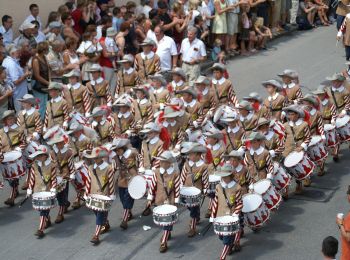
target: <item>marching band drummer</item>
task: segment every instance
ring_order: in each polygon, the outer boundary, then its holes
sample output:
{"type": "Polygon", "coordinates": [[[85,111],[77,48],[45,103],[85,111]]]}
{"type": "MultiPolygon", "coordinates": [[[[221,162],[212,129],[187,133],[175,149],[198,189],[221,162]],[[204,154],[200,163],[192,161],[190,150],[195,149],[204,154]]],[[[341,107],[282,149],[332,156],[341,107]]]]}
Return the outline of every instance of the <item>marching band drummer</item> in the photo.
{"type": "MultiPolygon", "coordinates": [[[[199,189],[205,195],[207,191],[209,185],[208,174],[208,166],[202,158],[203,154],[207,153],[207,148],[199,143],[193,143],[193,145],[187,149],[183,148],[181,152],[188,156],[185,162],[180,176],[181,180],[181,186],[191,187],[195,187],[199,189]]],[[[196,234],[196,226],[200,219],[200,206],[196,206],[194,207],[188,207],[190,214],[191,220],[190,225],[190,229],[188,232],[188,237],[194,237],[196,234]]]]}
{"type": "Polygon", "coordinates": [[[141,84],[141,81],[138,75],[138,72],[133,68],[134,58],[131,54],[127,54],[122,57],[122,60],[116,61],[123,66],[122,67],[118,72],[117,75],[117,81],[115,94],[115,98],[119,97],[120,96],[125,93],[130,95],[132,91],[134,86],[141,84]]]}
{"type": "Polygon", "coordinates": [[[263,117],[265,117],[267,113],[267,108],[263,105],[263,101],[259,94],[256,92],[252,92],[247,96],[242,99],[250,102],[255,114],[256,114],[258,118],[263,117]]]}
{"type": "MultiPolygon", "coordinates": [[[[242,189],[240,185],[234,180],[233,171],[233,167],[229,164],[225,164],[222,166],[218,167],[214,174],[222,178],[221,179],[220,183],[216,186],[216,190],[213,205],[213,210],[211,216],[210,221],[213,222],[215,218],[223,216],[231,215],[235,214],[239,216],[241,213],[243,207],[242,194],[242,189]]],[[[235,251],[240,251],[241,249],[240,243],[241,231],[231,236],[219,236],[219,239],[223,241],[224,247],[219,260],[225,260],[228,254],[232,254],[232,249],[235,251]]]]}
{"type": "Polygon", "coordinates": [[[326,89],[328,95],[333,102],[336,107],[337,112],[340,117],[345,116],[343,115],[349,114],[350,110],[350,89],[344,85],[346,85],[346,78],[340,73],[336,73],[330,77],[326,77],[326,80],[330,81],[331,85],[328,87],[326,89]]]}
{"type": "Polygon", "coordinates": [[[264,135],[258,132],[251,132],[249,136],[248,136],[246,140],[248,144],[246,143],[247,150],[245,153],[244,163],[247,165],[251,178],[254,183],[262,179],[265,179],[269,177],[268,175],[272,175],[274,170],[272,161],[271,156],[268,150],[263,146],[266,139],[264,135]]]}
{"type": "Polygon", "coordinates": [[[277,75],[282,78],[283,84],[282,86],[284,93],[286,101],[286,104],[292,104],[299,99],[303,97],[301,89],[298,82],[297,84],[296,81],[296,76],[297,76],[295,71],[288,69],[286,69],[281,73],[277,75]]]}
{"type": "MultiPolygon", "coordinates": [[[[284,124],[286,137],[285,142],[285,149],[282,155],[285,159],[292,151],[302,151],[306,152],[309,144],[311,140],[310,129],[308,124],[305,120],[305,112],[297,105],[292,105],[282,109],[287,113],[287,117],[288,121],[284,124]]],[[[300,195],[302,192],[302,181],[296,181],[297,185],[295,193],[300,195]]],[[[312,180],[306,179],[306,185],[310,185],[312,180]]]]}
{"type": "Polygon", "coordinates": [[[258,117],[254,112],[253,108],[249,102],[245,100],[241,100],[236,106],[236,107],[238,110],[239,115],[239,119],[244,131],[245,131],[245,135],[247,136],[256,128],[257,124],[259,118],[258,117]]]}
{"type": "Polygon", "coordinates": [[[92,112],[91,116],[89,117],[93,118],[92,127],[97,133],[100,139],[99,141],[99,145],[101,145],[112,141],[116,136],[114,129],[114,123],[112,119],[111,118],[107,118],[107,110],[102,108],[103,107],[95,107],[92,112]]]}
{"type": "Polygon", "coordinates": [[[86,84],[86,86],[88,90],[91,97],[91,110],[92,110],[96,107],[102,106],[103,105],[112,106],[112,97],[110,93],[110,90],[108,81],[104,80],[102,77],[102,67],[98,64],[93,64],[88,71],[89,72],[91,73],[92,80],[86,84]]]}
{"type": "MultiPolygon", "coordinates": [[[[21,152],[25,149],[26,145],[26,141],[24,132],[22,127],[19,127],[16,123],[16,116],[14,110],[6,110],[2,115],[1,119],[3,123],[4,127],[0,131],[0,138],[2,145],[2,153],[10,152],[11,151],[16,150],[21,152]]],[[[19,183],[19,178],[15,178],[8,181],[11,188],[11,192],[10,197],[3,204],[10,206],[14,206],[15,199],[19,193],[18,189],[19,183]]]]}
{"type": "MultiPolygon", "coordinates": [[[[206,146],[210,151],[212,156],[212,160],[211,164],[208,165],[208,172],[209,174],[213,174],[217,169],[220,164],[224,163],[224,159],[223,155],[225,154],[226,148],[224,141],[223,142],[224,137],[223,133],[219,130],[215,128],[210,128],[212,129],[208,129],[208,131],[203,133],[203,134],[206,138],[206,146]]],[[[210,218],[212,207],[213,199],[214,198],[209,195],[210,200],[209,203],[207,213],[205,214],[205,218],[210,218]]]]}
{"type": "MultiPolygon", "coordinates": [[[[172,75],[172,80],[170,83],[172,90],[175,94],[178,91],[182,90],[186,85],[186,75],[182,68],[178,67],[175,67],[174,69],[170,71],[172,75]]],[[[209,85],[209,80],[208,83],[209,85]]]]}
{"type": "Polygon", "coordinates": [[[164,110],[165,105],[166,103],[170,103],[170,99],[172,94],[167,87],[167,82],[163,76],[162,74],[156,74],[148,78],[152,81],[151,85],[153,88],[153,94],[151,97],[152,102],[154,111],[164,110]]]}
{"type": "Polygon", "coordinates": [[[203,108],[203,114],[205,114],[209,118],[213,116],[216,109],[217,105],[219,102],[215,93],[215,90],[211,87],[210,86],[210,81],[207,77],[200,75],[194,83],[194,85],[197,91],[198,95],[198,101],[202,104],[203,108]]]}
{"type": "Polygon", "coordinates": [[[79,112],[79,113],[88,117],[90,115],[91,109],[91,104],[90,95],[88,90],[86,86],[82,85],[79,81],[80,81],[80,77],[81,75],[79,70],[71,70],[70,72],[64,75],[63,76],[68,78],[69,82],[69,84],[67,84],[67,89],[64,91],[68,92],[66,96],[67,97],[68,107],[72,110],[79,112]]]}
{"type": "MultiPolygon", "coordinates": [[[[85,153],[84,155],[85,157],[94,161],[89,167],[89,177],[86,184],[86,189],[85,193],[84,198],[86,198],[91,194],[99,194],[103,195],[108,196],[113,200],[116,198],[115,193],[115,171],[114,167],[106,162],[109,155],[107,150],[103,147],[97,147],[92,150],[91,154],[85,153]]],[[[108,219],[108,212],[104,211],[94,211],[96,218],[96,227],[95,232],[90,242],[96,245],[100,243],[99,235],[104,233],[108,231],[110,227],[108,219]]]]}
{"type": "Polygon", "coordinates": [[[275,161],[279,161],[280,158],[285,148],[284,143],[285,142],[284,135],[279,135],[273,131],[274,130],[270,128],[270,121],[263,117],[258,120],[256,131],[261,133],[261,134],[265,136],[265,142],[264,140],[265,148],[269,151],[271,158],[275,161]]]}
{"type": "MultiPolygon", "coordinates": [[[[326,137],[324,131],[324,125],[322,115],[319,109],[320,104],[316,97],[310,94],[305,95],[301,100],[304,105],[305,105],[308,112],[310,116],[309,123],[310,121],[310,135],[313,136],[317,135],[321,136],[323,143],[326,139],[326,137]]],[[[321,160],[317,162],[318,165],[320,169],[318,176],[322,176],[325,174],[324,169],[325,162],[326,158],[323,160],[321,160]]]]}
{"type": "Polygon", "coordinates": [[[138,45],[141,46],[143,51],[140,53],[136,54],[135,58],[135,62],[134,66],[135,70],[138,74],[139,79],[144,82],[147,82],[150,76],[160,72],[160,57],[152,51],[152,50],[156,44],[155,43],[152,39],[146,38],[143,42],[138,45]]]}
{"type": "MultiPolygon", "coordinates": [[[[57,179],[56,181],[57,171],[56,162],[52,160],[49,154],[49,148],[41,144],[34,153],[29,156],[33,161],[29,175],[29,186],[27,190],[27,197],[31,196],[33,193],[45,191],[48,192],[56,193],[57,179]]],[[[49,214],[51,210],[40,210],[40,221],[39,228],[35,234],[38,238],[42,238],[45,234],[43,230],[51,226],[51,222],[49,214]]]]}
{"type": "Polygon", "coordinates": [[[239,124],[239,119],[236,113],[229,113],[224,117],[220,118],[220,121],[224,123],[226,127],[223,131],[225,136],[226,136],[227,141],[226,148],[226,154],[227,154],[234,150],[238,150],[242,147],[243,141],[245,134],[245,132],[241,126],[240,122],[239,124]]]}
{"type": "Polygon", "coordinates": [[[223,64],[219,63],[215,63],[211,68],[212,69],[214,78],[212,80],[212,85],[214,89],[215,93],[220,105],[228,105],[230,104],[235,105],[237,101],[236,95],[233,87],[231,81],[225,78],[224,75],[225,70],[226,72],[226,68],[223,64]]]}
{"type": "MultiPolygon", "coordinates": [[[[166,204],[174,205],[175,203],[179,203],[180,189],[180,173],[177,164],[176,159],[173,155],[171,151],[165,151],[160,155],[162,156],[154,158],[160,161],[160,167],[155,170],[152,179],[151,185],[147,199],[148,200],[146,208],[150,208],[153,202],[157,206],[161,205],[166,204]]],[[[163,228],[164,232],[160,244],[160,252],[165,253],[168,248],[167,242],[170,237],[173,226],[164,226],[163,228]]]]}
{"type": "Polygon", "coordinates": [[[123,214],[122,221],[120,227],[125,231],[128,227],[128,221],[133,218],[132,211],[131,213],[134,203],[134,199],[130,195],[128,189],[128,184],[131,178],[137,175],[139,166],[138,163],[138,155],[137,150],[131,147],[129,139],[118,138],[113,141],[112,145],[116,152],[116,167],[119,174],[117,183],[119,196],[124,209],[123,214]]]}
{"type": "Polygon", "coordinates": [[[148,86],[146,85],[142,85],[144,86],[135,87],[134,89],[136,96],[136,98],[133,103],[134,115],[135,113],[136,128],[137,130],[141,130],[145,124],[152,122],[153,122],[154,117],[153,119],[154,113],[152,103],[150,100],[150,93],[149,95],[150,90],[148,86]]]}
{"type": "MultiPolygon", "coordinates": [[[[318,90],[313,91],[313,94],[317,95],[317,96],[320,101],[320,113],[321,113],[324,124],[333,124],[334,126],[337,115],[337,110],[335,105],[332,100],[328,95],[326,91],[324,86],[320,86],[316,89],[318,90]]],[[[335,146],[336,147],[330,149],[332,153],[333,157],[333,161],[338,162],[339,159],[338,154],[340,146],[340,144],[339,144],[335,146]]]]}
{"type": "Polygon", "coordinates": [[[122,137],[126,138],[128,137],[135,132],[135,118],[133,113],[132,112],[132,104],[131,97],[125,94],[116,99],[117,100],[113,103],[111,116],[114,120],[114,130],[117,137],[122,137]]]}
{"type": "Polygon", "coordinates": [[[280,82],[274,79],[262,82],[262,84],[265,88],[268,94],[268,97],[263,101],[263,105],[267,108],[267,111],[266,118],[271,119],[275,119],[279,121],[281,120],[282,112],[283,107],[285,107],[286,99],[283,95],[280,94],[281,89],[282,91],[282,86],[280,82]]]}
{"type": "Polygon", "coordinates": [[[52,157],[56,159],[58,169],[57,176],[57,185],[63,185],[64,187],[62,191],[57,193],[57,198],[59,206],[59,211],[55,221],[56,224],[60,223],[64,221],[64,215],[68,210],[70,203],[68,199],[69,191],[69,180],[74,178],[75,173],[74,160],[74,154],[73,150],[69,146],[69,138],[67,135],[63,135],[59,134],[61,135],[56,135],[52,138],[47,141],[47,144],[52,147],[51,154],[52,152],[52,157]]]}
{"type": "Polygon", "coordinates": [[[68,127],[69,118],[69,114],[67,102],[61,95],[63,89],[63,85],[60,83],[55,82],[51,82],[48,87],[48,91],[49,95],[51,98],[47,103],[45,115],[44,127],[43,131],[45,132],[50,128],[56,125],[60,125],[65,129],[69,128],[68,127]]]}

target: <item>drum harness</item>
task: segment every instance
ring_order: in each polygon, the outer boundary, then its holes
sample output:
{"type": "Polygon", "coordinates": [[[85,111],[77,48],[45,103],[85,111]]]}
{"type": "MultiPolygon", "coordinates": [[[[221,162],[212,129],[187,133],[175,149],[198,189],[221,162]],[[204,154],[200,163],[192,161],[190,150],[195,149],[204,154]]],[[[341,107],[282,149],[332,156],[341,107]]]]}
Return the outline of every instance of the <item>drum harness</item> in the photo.
{"type": "Polygon", "coordinates": [[[39,163],[36,163],[39,173],[43,182],[46,187],[49,182],[51,178],[47,181],[45,181],[45,177],[43,176],[42,169],[38,164],[39,163]]]}
{"type": "Polygon", "coordinates": [[[228,199],[225,188],[222,188],[223,192],[223,194],[225,198],[226,203],[230,210],[232,210],[232,209],[234,205],[233,203],[232,205],[228,199]]]}
{"type": "Polygon", "coordinates": [[[168,190],[165,184],[163,174],[160,174],[161,179],[162,181],[164,192],[166,193],[166,197],[167,197],[166,201],[169,201],[170,197],[170,194],[172,190],[173,189],[169,190],[168,190]]]}
{"type": "Polygon", "coordinates": [[[334,91],[332,90],[332,86],[330,89],[332,97],[334,101],[334,103],[337,109],[341,108],[343,106],[338,106],[337,100],[336,100],[334,91]]]}
{"type": "Polygon", "coordinates": [[[4,131],[5,134],[8,140],[10,147],[12,148],[19,143],[19,142],[15,144],[13,144],[8,132],[4,131]]]}
{"type": "Polygon", "coordinates": [[[104,192],[104,191],[108,184],[108,180],[102,187],[100,180],[97,175],[96,170],[97,169],[93,169],[93,174],[95,177],[97,181],[98,187],[99,185],[100,192],[104,192]]]}
{"type": "Polygon", "coordinates": [[[147,141],[146,144],[148,152],[148,156],[150,163],[151,167],[152,166],[152,162],[153,160],[151,156],[151,152],[149,147],[149,143],[147,141]]]}

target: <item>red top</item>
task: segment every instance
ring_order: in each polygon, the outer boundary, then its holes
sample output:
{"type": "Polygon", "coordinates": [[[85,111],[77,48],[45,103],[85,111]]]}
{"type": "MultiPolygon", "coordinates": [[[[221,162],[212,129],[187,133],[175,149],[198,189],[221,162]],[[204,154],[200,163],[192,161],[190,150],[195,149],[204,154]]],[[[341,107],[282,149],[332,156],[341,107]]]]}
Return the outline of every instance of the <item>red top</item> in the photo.
{"type": "MultiPolygon", "coordinates": [[[[341,237],[341,247],[342,252],[341,256],[341,260],[349,260],[350,258],[350,242],[348,242],[342,235],[341,237]]],[[[344,219],[343,221],[343,225],[346,232],[350,232],[350,213],[348,213],[344,219]]]]}
{"type": "Polygon", "coordinates": [[[72,17],[74,21],[74,27],[73,25],[74,30],[80,34],[81,36],[84,32],[84,30],[80,24],[80,21],[82,17],[82,11],[78,9],[75,9],[71,14],[72,17]]]}
{"type": "MultiPolygon", "coordinates": [[[[104,56],[102,51],[102,55],[100,57],[99,64],[103,67],[113,68],[113,66],[112,62],[110,58],[104,56]]],[[[105,37],[101,37],[99,41],[102,46],[105,47],[105,37]]]]}

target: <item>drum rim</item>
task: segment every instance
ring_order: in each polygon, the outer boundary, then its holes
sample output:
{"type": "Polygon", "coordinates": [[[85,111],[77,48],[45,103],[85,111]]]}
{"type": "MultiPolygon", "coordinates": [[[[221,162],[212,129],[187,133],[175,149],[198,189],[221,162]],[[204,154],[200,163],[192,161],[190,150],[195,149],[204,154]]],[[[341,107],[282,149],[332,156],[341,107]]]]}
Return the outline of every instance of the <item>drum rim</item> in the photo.
{"type": "Polygon", "coordinates": [[[288,168],[294,167],[300,163],[303,159],[305,155],[306,154],[302,151],[298,152],[296,151],[292,151],[291,153],[287,155],[284,161],[284,166],[288,168]],[[289,158],[293,155],[300,155],[298,154],[302,154],[301,158],[300,159],[296,164],[289,166],[286,165],[287,160],[288,162],[288,156],[289,158]]]}
{"type": "Polygon", "coordinates": [[[242,197],[242,202],[243,200],[243,198],[248,196],[255,195],[253,196],[258,196],[261,201],[259,205],[255,210],[249,211],[243,211],[244,205],[245,205],[243,202],[243,205],[242,212],[245,213],[252,213],[259,209],[264,202],[262,195],[257,193],[247,193],[249,194],[244,194],[242,197]]]}

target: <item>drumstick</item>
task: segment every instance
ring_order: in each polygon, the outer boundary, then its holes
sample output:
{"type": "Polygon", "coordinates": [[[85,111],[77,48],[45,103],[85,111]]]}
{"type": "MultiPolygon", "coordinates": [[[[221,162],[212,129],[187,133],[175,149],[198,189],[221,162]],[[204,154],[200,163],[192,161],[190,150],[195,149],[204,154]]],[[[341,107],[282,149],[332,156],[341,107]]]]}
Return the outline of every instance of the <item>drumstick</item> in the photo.
{"type": "Polygon", "coordinates": [[[29,196],[27,196],[20,202],[19,207],[20,209],[24,203],[28,200],[29,196]]]}

